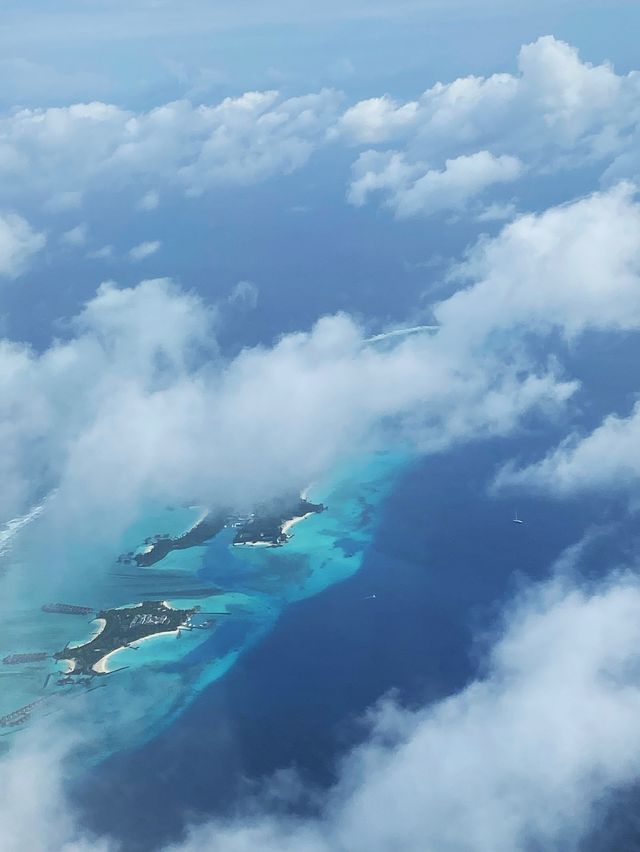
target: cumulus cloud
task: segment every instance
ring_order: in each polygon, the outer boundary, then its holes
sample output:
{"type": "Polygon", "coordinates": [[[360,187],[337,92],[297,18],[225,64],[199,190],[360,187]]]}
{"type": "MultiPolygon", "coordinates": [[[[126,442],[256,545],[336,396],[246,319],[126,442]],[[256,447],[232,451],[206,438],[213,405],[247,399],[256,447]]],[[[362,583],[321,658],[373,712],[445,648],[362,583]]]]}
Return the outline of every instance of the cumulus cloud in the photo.
{"type": "Polygon", "coordinates": [[[486,151],[446,160],[443,170],[429,170],[425,172],[421,165],[408,165],[402,154],[394,153],[386,155],[370,151],[361,155],[353,168],[353,177],[348,196],[350,202],[359,206],[365,203],[371,194],[377,191],[385,191],[387,206],[394,210],[396,217],[403,218],[419,214],[430,215],[448,210],[463,210],[472,199],[480,195],[491,186],[516,180],[523,173],[523,165],[517,158],[505,155],[497,157],[486,151]]]}
{"type": "MultiPolygon", "coordinates": [[[[57,486],[64,511],[82,494],[73,511],[85,511],[103,501],[118,502],[111,515],[129,516],[144,494],[163,499],[252,500],[308,483],[353,447],[394,439],[412,441],[423,451],[438,451],[454,442],[509,433],[533,410],[546,416],[564,405],[578,386],[555,360],[526,344],[531,337],[559,334],[571,339],[591,329],[626,330],[639,328],[640,209],[629,186],[622,186],[540,214],[523,216],[508,224],[493,240],[482,240],[459,271],[464,288],[432,308],[438,328],[421,334],[371,337],[369,331],[345,314],[321,318],[310,331],[286,335],[271,347],[246,349],[231,360],[220,357],[215,344],[216,313],[195,296],[161,278],[126,290],[104,283],[71,325],[71,335],[40,354],[5,339],[0,348],[0,424],[5,452],[2,457],[2,515],[6,520],[22,514],[39,494],[57,486]]],[[[255,292],[244,284],[235,297],[255,292]]]]}
{"type": "Polygon", "coordinates": [[[229,362],[215,355],[214,314],[194,295],[182,292],[165,279],[122,290],[105,283],[73,323],[74,335],[40,354],[5,340],[0,351],[0,419],[4,444],[2,508],[5,519],[19,515],[38,494],[57,486],[61,518],[51,509],[57,527],[80,525],[74,515],[109,508],[108,516],[125,521],[144,497],[170,500],[194,498],[241,505],[301,486],[323,472],[354,446],[375,445],[382,435],[417,441],[421,447],[434,449],[481,434],[503,434],[513,429],[525,411],[562,404],[576,387],[544,365],[529,364],[525,375],[521,359],[503,365],[492,350],[468,352],[465,346],[441,346],[437,336],[420,335],[367,345],[365,329],[344,314],[323,318],[308,332],[287,335],[270,348],[246,349],[229,362]]]}
{"type": "Polygon", "coordinates": [[[639,327],[640,208],[630,187],[623,186],[507,224],[495,238],[481,241],[458,271],[464,288],[431,308],[438,328],[414,334],[371,336],[371,331],[345,314],[323,317],[308,331],[285,335],[271,346],[246,349],[231,359],[216,350],[217,311],[165,279],[146,281],[131,289],[105,283],[68,327],[67,337],[41,352],[5,339],[0,345],[0,433],[5,451],[0,459],[0,519],[22,516],[47,490],[59,489],[49,513],[58,530],[82,528],[81,517],[100,511],[117,525],[129,522],[143,498],[172,501],[193,499],[242,506],[309,483],[357,446],[374,448],[390,441],[406,441],[425,452],[436,452],[458,442],[511,433],[525,416],[556,417],[578,387],[542,340],[571,339],[591,330],[628,331],[639,327]]]}
{"type": "Polygon", "coordinates": [[[498,475],[494,484],[495,489],[523,487],[548,492],[556,496],[565,497],[589,490],[617,490],[636,494],[640,478],[640,403],[637,403],[627,418],[612,414],[606,417],[599,426],[587,435],[574,434],[570,436],[538,462],[518,469],[513,463],[503,468],[498,475]]]}
{"type": "Polygon", "coordinates": [[[495,153],[526,153],[539,159],[550,151],[579,150],[585,155],[598,156],[625,142],[619,135],[638,122],[639,113],[637,73],[619,77],[609,64],[594,66],[582,60],[575,48],[551,36],[546,36],[520,48],[517,74],[500,73],[487,77],[468,76],[446,83],[438,82],[417,100],[401,104],[386,96],[360,102],[349,108],[339,120],[335,132],[354,144],[404,140],[419,147],[430,158],[456,147],[467,150],[485,147],[495,153]]]}
{"type": "Polygon", "coordinates": [[[156,209],[159,191],[167,184],[194,196],[220,185],[248,185],[302,168],[316,149],[338,143],[358,149],[348,199],[362,205],[374,192],[400,216],[428,214],[445,209],[462,209],[473,199],[472,212],[477,215],[484,197],[524,175],[601,162],[609,182],[638,174],[636,153],[640,121],[640,84],[637,72],[619,76],[609,64],[593,65],[581,59],[576,49],[548,35],[520,49],[517,72],[465,77],[432,86],[417,99],[402,103],[385,94],[343,108],[343,95],[330,89],[285,99],[276,91],[253,91],[212,104],[197,105],[180,99],[140,113],[99,101],[45,109],[16,109],[0,118],[0,175],[6,204],[33,197],[51,208],[79,201],[88,190],[113,191],[141,179],[153,185],[137,203],[141,210],[156,209]]]}
{"type": "Polygon", "coordinates": [[[349,197],[352,203],[362,203],[372,190],[382,191],[387,204],[404,216],[432,212],[429,200],[435,184],[444,191],[450,187],[454,194],[470,180],[477,195],[494,183],[517,178],[526,169],[533,172],[575,167],[586,162],[602,161],[610,170],[610,178],[634,177],[639,171],[631,161],[635,156],[640,115],[640,82],[636,71],[621,77],[607,64],[595,66],[581,60],[576,49],[548,35],[531,44],[523,46],[518,57],[518,74],[495,74],[489,77],[468,77],[434,85],[417,100],[399,103],[387,95],[362,101],[347,109],[329,134],[352,145],[394,145],[392,150],[363,153],[355,167],[349,197]],[[397,197],[407,198],[404,207],[397,197]]]}
{"type": "MultiPolygon", "coordinates": [[[[495,239],[480,242],[457,272],[472,284],[434,307],[434,316],[444,329],[466,327],[468,342],[478,334],[482,340],[508,338],[516,328],[548,332],[555,330],[569,342],[587,331],[640,331],[640,208],[633,185],[624,184],[537,215],[524,215],[507,225],[495,239]]],[[[589,489],[617,489],[627,491],[637,487],[640,476],[640,408],[637,404],[626,418],[613,413],[589,434],[572,434],[540,460],[521,468],[512,463],[500,470],[493,488],[532,488],[563,497],[589,489]]]]}
{"type": "Polygon", "coordinates": [[[161,241],[155,240],[153,241],[145,241],[131,248],[128,255],[131,260],[137,262],[141,261],[149,257],[158,252],[162,244],[161,241]]]}
{"type": "Polygon", "coordinates": [[[346,110],[340,119],[336,128],[332,129],[332,136],[343,135],[351,142],[369,144],[386,142],[403,135],[417,124],[419,115],[418,103],[414,101],[403,104],[399,104],[387,95],[361,101],[346,110]]]}
{"type": "MultiPolygon", "coordinates": [[[[465,326],[470,340],[475,336],[500,338],[514,328],[557,331],[569,341],[586,331],[636,331],[640,329],[640,207],[635,199],[635,187],[624,184],[603,193],[599,193],[536,216],[526,214],[505,227],[497,238],[479,244],[459,272],[472,278],[472,287],[460,290],[434,309],[435,318],[445,326],[465,326]]],[[[493,489],[531,488],[563,497],[589,489],[630,489],[637,486],[640,475],[640,409],[637,405],[627,418],[611,415],[589,435],[572,434],[540,461],[520,468],[512,462],[499,471],[493,489]]]]}
{"type": "Polygon", "coordinates": [[[588,329],[632,330],[640,328],[640,207],[635,199],[635,188],[625,183],[605,192],[596,193],[563,206],[552,208],[538,215],[524,215],[507,225],[495,239],[481,241],[458,270],[458,275],[469,278],[473,283],[434,308],[436,319],[443,324],[464,324],[471,334],[486,335],[519,326],[542,330],[558,329],[568,339],[588,329]]]}
{"type": "MultiPolygon", "coordinates": [[[[5,197],[46,194],[52,205],[64,199],[77,199],[88,187],[117,187],[134,178],[157,178],[193,194],[221,184],[251,184],[275,174],[288,173],[303,165],[322,140],[327,127],[337,118],[340,95],[328,90],[285,100],[276,91],[248,92],[236,98],[227,98],[217,104],[196,106],[185,100],[172,102],[143,113],[135,113],[113,105],[97,102],[45,109],[20,109],[0,118],[0,173],[5,197]]],[[[145,195],[146,210],[156,199],[153,190],[145,195]]]]}
{"type": "Polygon", "coordinates": [[[29,223],[22,217],[14,213],[0,213],[0,277],[15,278],[22,274],[34,256],[44,247],[46,240],[44,234],[35,231],[29,223]]]}

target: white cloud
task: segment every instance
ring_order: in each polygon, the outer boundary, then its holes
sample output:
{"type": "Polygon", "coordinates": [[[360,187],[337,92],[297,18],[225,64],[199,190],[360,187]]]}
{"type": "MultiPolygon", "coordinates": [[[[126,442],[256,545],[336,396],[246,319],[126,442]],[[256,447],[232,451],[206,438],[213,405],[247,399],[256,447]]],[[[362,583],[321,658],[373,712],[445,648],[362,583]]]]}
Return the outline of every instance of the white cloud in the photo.
{"type": "Polygon", "coordinates": [[[308,332],[287,335],[269,348],[247,349],[231,360],[220,359],[215,348],[215,316],[199,299],[162,280],[144,283],[130,290],[104,284],[73,324],[74,336],[39,354],[5,340],[0,348],[0,432],[5,450],[2,459],[2,517],[9,519],[24,513],[38,493],[60,486],[60,506],[73,504],[75,493],[84,495],[77,512],[120,495],[113,513],[129,517],[142,494],[173,500],[200,494],[211,500],[247,501],[309,482],[353,447],[401,436],[425,451],[436,451],[457,442],[512,432],[526,413],[537,411],[548,417],[565,405],[577,386],[547,350],[529,346],[530,339],[560,334],[570,339],[588,330],[627,330],[640,328],[640,210],[630,187],[622,186],[534,216],[521,216],[490,240],[482,240],[458,272],[467,286],[433,307],[437,331],[367,343],[371,333],[343,314],[322,319],[308,332]]]}
{"type": "MultiPolygon", "coordinates": [[[[539,215],[523,215],[506,226],[496,238],[480,242],[457,272],[472,283],[433,308],[434,317],[442,326],[442,335],[448,335],[448,328],[466,328],[466,342],[493,340],[495,346],[513,346],[515,329],[546,335],[554,330],[570,341],[588,331],[630,332],[640,330],[640,206],[637,201],[635,188],[625,183],[611,189],[547,211],[539,215]]],[[[610,415],[590,435],[572,434],[540,461],[521,468],[510,463],[497,476],[494,488],[532,488],[563,496],[589,489],[637,489],[640,473],[640,406],[636,406],[628,417],[610,415]]]]}
{"type": "MultiPolygon", "coordinates": [[[[640,78],[636,72],[618,76],[608,64],[594,66],[582,60],[574,48],[548,35],[520,49],[517,73],[465,78],[434,85],[418,98],[402,103],[385,94],[342,108],[343,95],[331,90],[285,99],[277,91],[250,92],[212,104],[193,105],[189,100],[172,101],[145,112],[136,112],[98,101],[46,109],[16,109],[0,118],[0,197],[8,204],[37,200],[50,210],[79,202],[85,191],[113,191],[142,178],[157,185],[138,201],[141,210],[155,209],[159,192],[168,184],[194,196],[220,185],[247,185],[302,168],[316,149],[337,143],[364,149],[356,160],[349,197],[356,204],[364,203],[374,191],[401,216],[462,209],[475,198],[471,212],[477,216],[485,195],[496,195],[499,184],[510,183],[521,175],[571,168],[589,162],[600,162],[609,179],[638,174],[635,150],[640,132],[640,78]]],[[[496,210],[505,200],[489,197],[485,202],[496,210]]]]}
{"type": "Polygon", "coordinates": [[[252,309],[257,306],[259,295],[259,287],[254,283],[247,280],[241,280],[233,287],[229,296],[228,300],[231,304],[235,304],[244,309],[252,309]]]}
{"type": "Polygon", "coordinates": [[[286,335],[271,348],[246,349],[230,362],[217,359],[211,313],[199,299],[160,279],[124,291],[105,283],[74,322],[75,336],[39,354],[5,340],[0,349],[0,433],[5,451],[0,460],[3,482],[1,516],[8,519],[23,513],[37,495],[57,486],[58,496],[50,513],[58,530],[81,527],[77,513],[105,512],[115,524],[128,521],[143,497],[174,501],[200,495],[207,501],[245,504],[310,482],[356,446],[377,445],[382,436],[401,435],[427,449],[437,449],[454,441],[512,431],[527,410],[561,406],[576,387],[548,369],[517,356],[509,363],[479,346],[471,355],[452,327],[442,346],[438,336],[421,335],[366,345],[367,332],[345,315],[322,318],[310,332],[286,335]]]}
{"type": "Polygon", "coordinates": [[[564,206],[552,208],[539,215],[524,215],[507,225],[495,239],[480,242],[458,273],[471,279],[472,286],[461,290],[435,308],[436,319],[443,324],[466,325],[470,335],[486,335],[520,326],[544,331],[558,328],[568,339],[588,329],[628,330],[640,328],[640,207],[634,199],[635,188],[624,184],[602,193],[597,193],[564,206]]]}
{"type": "Polygon", "coordinates": [[[148,212],[154,211],[158,208],[160,201],[160,197],[158,192],[154,190],[150,190],[141,197],[137,205],[138,209],[148,212]]]}
{"type": "Polygon", "coordinates": [[[412,152],[419,150],[427,160],[436,157],[486,148],[496,155],[507,153],[529,157],[537,161],[553,152],[557,155],[564,149],[591,156],[600,156],[625,143],[620,133],[637,124],[640,117],[640,84],[636,73],[618,77],[608,64],[594,66],[581,60],[576,49],[552,36],[545,36],[523,47],[519,53],[517,74],[499,73],[486,78],[470,76],[449,83],[437,83],[417,100],[399,104],[387,96],[360,102],[347,110],[338,123],[335,131],[354,143],[386,142],[404,139],[412,152]]]}
{"type": "Polygon", "coordinates": [[[587,435],[572,434],[540,461],[519,469],[512,464],[502,469],[496,479],[494,488],[526,488],[549,492],[554,495],[564,497],[588,490],[623,491],[636,495],[640,479],[640,402],[627,417],[608,415],[599,426],[587,435]]]}
{"type": "Polygon", "coordinates": [[[76,515],[100,510],[120,524],[130,520],[143,496],[173,501],[201,495],[204,500],[245,503],[305,484],[339,461],[353,446],[374,447],[398,437],[428,453],[458,442],[511,433],[531,411],[550,418],[563,408],[577,388],[549,347],[538,344],[560,334],[570,339],[589,330],[624,330],[640,328],[638,269],[640,250],[640,209],[629,187],[619,187],[534,216],[521,216],[494,238],[480,242],[460,271],[467,286],[432,308],[438,330],[423,334],[388,337],[367,343],[372,333],[344,314],[322,318],[308,332],[286,335],[272,346],[247,349],[229,361],[217,355],[214,314],[200,299],[165,280],[148,281],[128,290],[105,283],[71,326],[71,336],[40,353],[6,340],[0,345],[0,435],[5,451],[0,458],[1,496],[0,519],[21,516],[41,493],[59,487],[57,528],[82,527],[76,515]]]}
{"type": "Polygon", "coordinates": [[[488,206],[477,216],[477,220],[481,222],[488,222],[504,220],[508,220],[514,218],[517,211],[515,203],[510,202],[505,203],[495,203],[488,206]]]}
{"type": "Polygon", "coordinates": [[[114,516],[121,510],[123,519],[136,511],[136,502],[143,494],[173,500],[200,494],[211,500],[251,501],[313,480],[353,447],[401,436],[425,451],[437,451],[456,442],[512,432],[529,411],[551,416],[565,405],[577,387],[548,349],[528,345],[532,337],[552,340],[557,333],[571,339],[589,330],[627,330],[640,328],[640,210],[630,187],[622,186],[534,216],[520,216],[493,239],[481,241],[458,272],[466,286],[432,308],[437,331],[365,343],[372,333],[345,315],[322,318],[309,332],[287,335],[271,347],[247,349],[231,360],[220,359],[215,349],[215,317],[201,300],[162,280],[123,290],[104,284],[73,325],[74,335],[39,354],[7,340],[0,347],[0,432],[5,450],[0,460],[3,485],[1,518],[10,519],[25,512],[39,493],[60,486],[60,505],[81,512],[119,497],[114,516]],[[73,507],[75,494],[83,494],[82,504],[73,507]]]}
{"type": "Polygon", "coordinates": [[[366,203],[370,195],[377,192],[388,192],[392,199],[397,193],[399,188],[409,186],[419,172],[419,167],[411,166],[405,159],[403,155],[397,152],[377,152],[372,149],[361,154],[353,166],[353,177],[347,197],[349,202],[357,206],[361,206],[366,203]]]}
{"type": "Polygon", "coordinates": [[[98,249],[92,251],[87,254],[87,257],[91,259],[111,259],[114,255],[114,249],[111,244],[107,244],[98,249]]]}
{"type": "Polygon", "coordinates": [[[429,170],[424,172],[422,166],[406,164],[403,155],[396,153],[385,155],[371,151],[361,154],[353,169],[354,175],[347,200],[359,206],[365,203],[372,192],[383,190],[387,193],[386,204],[393,209],[397,217],[402,218],[418,214],[431,215],[448,210],[462,210],[474,199],[493,185],[514,181],[523,173],[523,165],[517,158],[505,155],[495,157],[487,151],[482,151],[466,156],[446,160],[443,170],[429,170]]]}
{"type": "Polygon", "coordinates": [[[343,135],[352,143],[373,144],[389,141],[400,136],[418,123],[419,112],[418,103],[413,101],[401,105],[386,95],[362,101],[347,109],[340,119],[337,126],[330,134],[334,137],[343,135]]]}
{"type": "Polygon", "coordinates": [[[141,261],[153,255],[160,249],[162,244],[161,241],[156,240],[154,241],[145,241],[131,248],[128,255],[131,260],[137,262],[141,261]]]}
{"type": "MultiPolygon", "coordinates": [[[[363,154],[356,167],[351,195],[355,203],[362,203],[370,189],[389,189],[392,204],[405,216],[443,206],[431,197],[442,198],[447,188],[459,193],[461,184],[476,187],[466,195],[476,195],[498,181],[512,180],[520,173],[519,161],[532,170],[569,167],[590,158],[610,161],[625,154],[640,123],[640,87],[636,73],[620,77],[607,65],[594,66],[582,61],[573,47],[547,36],[520,50],[518,73],[461,78],[449,83],[438,83],[416,100],[400,103],[385,95],[356,103],[339,115],[340,95],[329,90],[284,100],[275,92],[251,92],[210,105],[194,106],[189,101],[175,101],[140,114],[98,102],[47,109],[21,109],[0,119],[0,173],[4,172],[4,196],[47,191],[53,199],[75,198],[91,185],[106,186],[112,176],[152,176],[196,194],[220,183],[247,184],[300,168],[317,147],[340,140],[356,146],[402,142],[403,150],[388,151],[376,161],[371,153],[363,154]],[[399,174],[404,182],[405,207],[394,199],[399,174]]],[[[141,198],[142,210],[156,205],[156,189],[141,198]]]]}
{"type": "MultiPolygon", "coordinates": [[[[49,206],[78,200],[82,192],[96,186],[103,191],[125,179],[155,177],[195,195],[219,184],[250,184],[277,174],[289,173],[304,164],[338,114],[340,95],[327,91],[284,100],[277,92],[248,92],[236,98],[227,98],[217,104],[196,106],[187,101],[175,101],[140,114],[99,102],[44,109],[20,109],[0,118],[0,175],[3,181],[2,194],[7,197],[46,196],[49,206]]],[[[153,192],[147,194],[145,205],[154,200],[153,192]]]]}
{"type": "Polygon", "coordinates": [[[234,101],[227,99],[220,104],[212,115],[216,126],[202,145],[198,157],[181,171],[181,175],[194,193],[200,191],[201,186],[222,183],[252,183],[263,179],[274,173],[290,173],[306,163],[314,148],[318,146],[328,125],[333,122],[341,97],[328,89],[319,93],[293,98],[280,103],[276,92],[247,93],[234,101]]]}
{"type": "Polygon", "coordinates": [[[76,247],[84,245],[86,241],[88,228],[86,224],[80,224],[75,227],[63,233],[60,240],[67,245],[76,247]]]}
{"type": "Polygon", "coordinates": [[[44,234],[35,231],[25,219],[14,213],[0,213],[0,276],[14,279],[25,271],[33,257],[44,247],[46,240],[44,234]]]}
{"type": "Polygon", "coordinates": [[[632,176],[639,171],[628,159],[634,155],[640,119],[640,78],[636,72],[619,77],[608,64],[594,66],[581,60],[575,48],[548,35],[520,49],[517,74],[495,74],[489,77],[468,77],[434,85],[418,99],[401,104],[386,96],[364,100],[347,109],[329,134],[333,138],[341,138],[352,145],[393,143],[393,151],[363,154],[356,164],[349,200],[361,204],[372,189],[383,190],[388,204],[405,216],[431,211],[430,196],[452,181],[456,190],[463,175],[450,174],[452,162],[461,164],[459,171],[469,172],[471,165],[478,166],[476,195],[494,182],[488,179],[484,188],[480,176],[493,173],[498,181],[501,177],[496,164],[503,162],[502,179],[514,179],[524,169],[516,169],[517,161],[533,173],[574,167],[592,161],[602,161],[606,167],[617,158],[611,177],[632,176]],[[491,166],[476,159],[490,157],[491,166]]]}

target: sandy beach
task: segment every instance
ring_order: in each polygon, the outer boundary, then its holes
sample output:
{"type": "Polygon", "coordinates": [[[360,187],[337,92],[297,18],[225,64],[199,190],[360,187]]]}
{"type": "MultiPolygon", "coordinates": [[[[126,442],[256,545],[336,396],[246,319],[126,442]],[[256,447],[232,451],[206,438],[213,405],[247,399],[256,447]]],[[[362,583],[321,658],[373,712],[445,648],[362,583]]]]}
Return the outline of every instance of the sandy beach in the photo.
{"type": "Polygon", "coordinates": [[[93,667],[93,671],[99,674],[105,674],[109,673],[108,662],[110,658],[121,651],[131,647],[138,647],[142,642],[162,636],[166,636],[170,635],[177,636],[181,630],[179,628],[175,630],[156,633],[137,640],[130,645],[125,645],[115,649],[97,662],[93,667]]]}
{"type": "Polygon", "coordinates": [[[199,516],[190,524],[188,528],[178,535],[174,536],[174,540],[178,540],[185,537],[194,530],[202,523],[206,520],[210,513],[208,508],[198,506],[188,507],[201,510],[199,516]]]}
{"type": "MultiPolygon", "coordinates": [[[[314,512],[308,512],[300,516],[297,516],[286,521],[282,525],[281,530],[281,534],[288,537],[289,531],[293,526],[316,513],[314,512]]],[[[277,547],[283,542],[263,541],[242,541],[233,543],[234,547],[277,547]]]]}
{"type": "Polygon", "coordinates": [[[82,641],[72,645],[68,645],[68,650],[73,650],[83,646],[87,644],[97,637],[104,629],[106,625],[106,620],[102,618],[96,618],[96,619],[91,620],[97,622],[96,628],[93,634],[92,634],[86,639],[82,641]]]}
{"type": "Polygon", "coordinates": [[[296,524],[309,517],[316,513],[314,512],[308,512],[303,515],[295,517],[285,522],[282,527],[282,533],[287,535],[289,530],[296,524]]]}
{"type": "MultiPolygon", "coordinates": [[[[200,513],[196,519],[190,523],[188,527],[180,532],[172,535],[167,535],[170,540],[174,542],[184,538],[195,530],[198,526],[204,522],[210,513],[208,508],[197,506],[190,506],[186,508],[200,509],[200,513]]],[[[137,547],[134,552],[138,555],[145,555],[151,553],[158,543],[157,536],[153,536],[151,541],[137,547]]]]}

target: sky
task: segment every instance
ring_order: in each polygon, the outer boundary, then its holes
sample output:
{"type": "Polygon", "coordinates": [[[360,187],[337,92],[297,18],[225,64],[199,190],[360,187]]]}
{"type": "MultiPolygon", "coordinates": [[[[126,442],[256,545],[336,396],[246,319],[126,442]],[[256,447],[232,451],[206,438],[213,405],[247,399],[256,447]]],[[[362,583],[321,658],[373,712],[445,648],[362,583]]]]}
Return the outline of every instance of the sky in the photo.
{"type": "MultiPolygon", "coordinates": [[[[640,12],[636,2],[401,2],[349,0],[306,9],[291,0],[206,3],[201,0],[65,0],[59,4],[6,2],[0,36],[0,417],[3,533],[51,494],[52,564],[60,564],[78,529],[112,543],[147,500],[193,500],[248,510],[265,498],[303,487],[362,447],[374,451],[400,439],[424,456],[489,441],[510,440],[485,492],[567,501],[585,495],[621,499],[629,519],[638,511],[640,491],[640,411],[635,371],[640,323],[640,75],[635,48],[640,12]],[[423,334],[394,333],[424,324],[423,334]]],[[[522,593],[505,611],[481,672],[462,691],[432,705],[408,709],[387,696],[371,713],[367,739],[343,760],[335,787],[323,795],[314,819],[284,819],[263,802],[230,820],[193,826],[177,850],[513,850],[578,848],[607,796],[638,781],[640,762],[637,557],[605,565],[596,584],[579,573],[586,536],[551,566],[549,580],[522,593]]],[[[65,798],[64,757],[76,740],[63,730],[52,747],[46,729],[3,756],[0,850],[114,848],[114,841],[92,837],[65,798]],[[25,768],[43,778],[24,800],[25,768]]]]}

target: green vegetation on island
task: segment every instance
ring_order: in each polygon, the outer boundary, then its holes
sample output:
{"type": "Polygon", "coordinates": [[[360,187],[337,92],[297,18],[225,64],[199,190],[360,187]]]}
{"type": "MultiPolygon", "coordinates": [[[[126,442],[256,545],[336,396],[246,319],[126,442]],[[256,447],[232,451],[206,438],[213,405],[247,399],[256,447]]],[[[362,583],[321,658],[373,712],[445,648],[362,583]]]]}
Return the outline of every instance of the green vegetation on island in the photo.
{"type": "Polygon", "coordinates": [[[227,511],[223,512],[209,513],[190,530],[182,535],[176,537],[160,534],[145,540],[143,549],[136,553],[132,552],[120,556],[118,562],[125,565],[134,564],[139,567],[149,568],[162,560],[173,551],[186,549],[205,544],[226,528],[232,528],[236,530],[233,541],[233,545],[259,545],[275,547],[282,546],[290,537],[287,530],[296,523],[310,515],[324,511],[324,504],[315,504],[301,497],[293,498],[262,505],[248,516],[239,516],[227,511]]]}
{"type": "Polygon", "coordinates": [[[150,567],[163,559],[172,551],[185,549],[203,544],[213,538],[227,525],[227,515],[218,513],[209,513],[190,530],[183,535],[175,538],[164,535],[160,535],[146,541],[147,549],[138,554],[131,553],[121,556],[118,561],[125,564],[134,563],[140,567],[150,567]]]}
{"type": "Polygon", "coordinates": [[[310,515],[322,512],[326,507],[322,504],[315,504],[303,498],[298,498],[294,501],[260,508],[256,513],[249,518],[236,525],[236,534],[233,541],[233,545],[251,545],[280,546],[286,543],[290,536],[287,531],[295,523],[310,515]]]}
{"type": "Polygon", "coordinates": [[[70,674],[79,675],[89,675],[101,672],[104,668],[104,660],[110,654],[135,642],[158,634],[174,632],[183,627],[189,627],[191,618],[200,608],[182,609],[174,609],[164,602],[146,601],[135,606],[105,610],[98,613],[96,618],[104,620],[104,627],[89,642],[77,647],[67,647],[54,655],[55,659],[68,661],[73,665],[70,674]]]}

